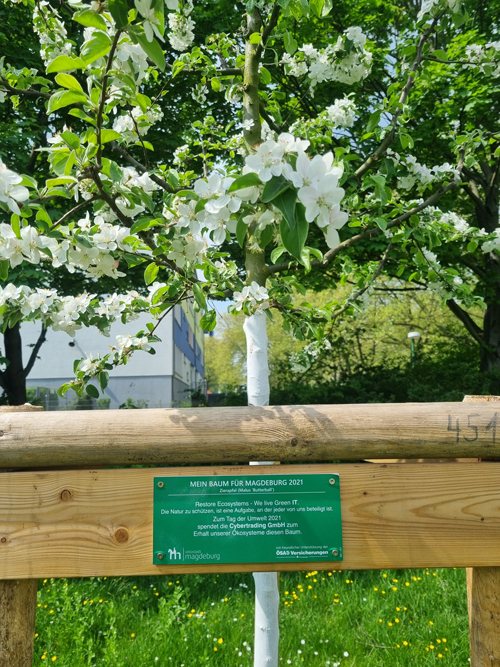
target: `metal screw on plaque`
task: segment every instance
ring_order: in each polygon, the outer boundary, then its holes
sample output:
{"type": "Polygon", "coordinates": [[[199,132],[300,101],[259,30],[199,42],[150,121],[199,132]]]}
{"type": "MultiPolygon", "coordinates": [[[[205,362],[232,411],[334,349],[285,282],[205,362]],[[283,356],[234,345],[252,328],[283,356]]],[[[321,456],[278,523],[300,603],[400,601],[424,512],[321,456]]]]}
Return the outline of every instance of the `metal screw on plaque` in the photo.
{"type": "Polygon", "coordinates": [[[158,486],[159,488],[163,488],[164,486],[164,482],[160,481],[159,483],[158,481],[158,486]]]}
{"type": "Polygon", "coordinates": [[[159,560],[163,560],[164,556],[165,555],[161,552],[159,552],[157,553],[157,557],[159,560]]]}
{"type": "Polygon", "coordinates": [[[330,478],[329,481],[329,482],[331,485],[335,485],[336,484],[336,480],[334,478],[330,478]]]}
{"type": "Polygon", "coordinates": [[[335,557],[339,556],[339,551],[335,549],[333,550],[332,551],[332,555],[335,557]]]}

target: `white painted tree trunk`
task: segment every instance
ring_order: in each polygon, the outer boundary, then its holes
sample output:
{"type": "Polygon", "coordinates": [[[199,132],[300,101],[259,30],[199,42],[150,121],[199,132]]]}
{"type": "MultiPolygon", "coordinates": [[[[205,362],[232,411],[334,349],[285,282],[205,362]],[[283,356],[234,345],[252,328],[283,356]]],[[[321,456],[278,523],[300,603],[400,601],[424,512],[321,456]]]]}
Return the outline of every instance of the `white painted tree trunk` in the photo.
{"type": "MultiPolygon", "coordinates": [[[[254,667],[278,667],[279,637],[279,601],[278,574],[273,572],[253,573],[255,584],[255,628],[254,651],[254,667]]],[[[257,313],[245,319],[244,328],[247,344],[247,388],[249,405],[260,406],[269,405],[269,378],[268,355],[267,318],[264,313],[257,313]]],[[[251,462],[251,465],[261,465],[274,463],[270,462],[251,462]]]]}

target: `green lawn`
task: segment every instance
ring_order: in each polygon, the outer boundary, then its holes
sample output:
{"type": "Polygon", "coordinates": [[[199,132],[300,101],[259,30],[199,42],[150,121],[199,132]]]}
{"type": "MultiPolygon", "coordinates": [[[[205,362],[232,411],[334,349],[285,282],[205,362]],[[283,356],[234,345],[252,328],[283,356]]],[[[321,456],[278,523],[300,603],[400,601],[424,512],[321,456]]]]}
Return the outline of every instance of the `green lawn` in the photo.
{"type": "MultiPolygon", "coordinates": [[[[247,574],[222,574],[68,580],[61,579],[40,581],[36,629],[34,665],[121,667],[195,667],[208,664],[229,667],[250,667],[253,663],[253,578],[247,574]]],[[[430,570],[301,572],[281,574],[280,665],[400,666],[444,664],[457,667],[469,665],[467,606],[464,570],[430,570]]]]}

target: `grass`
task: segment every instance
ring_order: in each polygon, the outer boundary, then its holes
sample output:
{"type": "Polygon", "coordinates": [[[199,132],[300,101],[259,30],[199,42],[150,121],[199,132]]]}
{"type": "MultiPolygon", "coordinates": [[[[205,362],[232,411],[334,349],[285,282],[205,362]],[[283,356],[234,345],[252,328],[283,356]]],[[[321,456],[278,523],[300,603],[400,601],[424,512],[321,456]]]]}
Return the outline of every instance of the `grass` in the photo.
{"type": "MultiPolygon", "coordinates": [[[[249,574],[221,574],[67,580],[63,579],[45,580],[39,585],[34,665],[121,667],[196,667],[201,664],[228,667],[250,667],[253,663],[253,580],[249,574]]],[[[465,570],[425,570],[297,572],[281,574],[280,665],[383,667],[438,664],[461,667],[469,664],[465,570]]]]}

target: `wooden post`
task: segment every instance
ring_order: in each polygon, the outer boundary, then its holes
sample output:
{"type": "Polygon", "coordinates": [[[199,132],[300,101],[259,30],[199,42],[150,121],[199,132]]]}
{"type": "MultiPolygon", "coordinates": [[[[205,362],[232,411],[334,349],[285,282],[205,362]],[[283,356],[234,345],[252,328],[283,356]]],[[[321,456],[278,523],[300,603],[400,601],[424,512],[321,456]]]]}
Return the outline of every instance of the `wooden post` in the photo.
{"type": "MultiPolygon", "coordinates": [[[[37,579],[23,579],[21,580],[0,580],[0,667],[31,667],[33,658],[33,645],[34,641],[37,591],[37,579]]],[[[42,407],[27,405],[21,406],[0,406],[0,412],[25,412],[44,409],[42,407]]]]}
{"type": "MultiPolygon", "coordinates": [[[[470,650],[470,660],[471,667],[500,667],[500,567],[479,567],[477,568],[467,568],[467,587],[469,622],[470,650]]],[[[500,397],[492,396],[465,396],[463,402],[500,402],[500,397]]]]}

